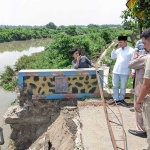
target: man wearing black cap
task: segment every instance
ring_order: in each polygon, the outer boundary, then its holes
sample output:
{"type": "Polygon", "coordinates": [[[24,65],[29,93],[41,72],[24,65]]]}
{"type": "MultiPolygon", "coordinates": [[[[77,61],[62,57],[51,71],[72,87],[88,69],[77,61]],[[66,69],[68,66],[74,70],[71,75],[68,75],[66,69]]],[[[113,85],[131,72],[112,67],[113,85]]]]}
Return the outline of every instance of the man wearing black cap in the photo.
{"type": "Polygon", "coordinates": [[[130,72],[130,69],[128,68],[128,64],[134,57],[135,53],[134,49],[128,46],[127,43],[127,36],[119,36],[118,39],[118,44],[116,45],[111,53],[111,58],[113,59],[117,59],[115,65],[113,69],[112,84],[113,82],[113,98],[114,100],[109,104],[116,104],[114,103],[120,104],[124,106],[128,106],[128,104],[124,101],[126,90],[126,86],[130,72]],[[119,44],[120,48],[118,50],[117,48],[119,44]],[[120,93],[119,90],[119,83],[120,85],[120,93]]]}

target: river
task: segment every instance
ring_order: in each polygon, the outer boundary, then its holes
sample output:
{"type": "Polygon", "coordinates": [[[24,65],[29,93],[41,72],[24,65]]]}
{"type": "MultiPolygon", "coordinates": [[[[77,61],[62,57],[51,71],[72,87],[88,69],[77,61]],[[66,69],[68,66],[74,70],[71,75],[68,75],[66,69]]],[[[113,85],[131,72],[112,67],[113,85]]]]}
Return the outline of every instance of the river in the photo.
{"type": "MultiPolygon", "coordinates": [[[[10,42],[0,43],[0,73],[1,75],[4,71],[6,66],[8,65],[12,67],[14,67],[15,62],[22,56],[25,55],[31,55],[34,53],[40,52],[44,50],[44,46],[51,42],[51,39],[38,39],[38,40],[20,41],[16,41],[10,42]]],[[[11,131],[10,126],[4,123],[3,120],[3,116],[12,102],[17,98],[17,96],[16,92],[11,92],[3,90],[2,86],[1,88],[0,86],[0,96],[1,94],[0,103],[0,127],[4,128],[3,129],[4,138],[5,142],[4,145],[2,145],[0,146],[1,150],[7,150],[8,148],[9,143],[9,139],[11,131]]]]}

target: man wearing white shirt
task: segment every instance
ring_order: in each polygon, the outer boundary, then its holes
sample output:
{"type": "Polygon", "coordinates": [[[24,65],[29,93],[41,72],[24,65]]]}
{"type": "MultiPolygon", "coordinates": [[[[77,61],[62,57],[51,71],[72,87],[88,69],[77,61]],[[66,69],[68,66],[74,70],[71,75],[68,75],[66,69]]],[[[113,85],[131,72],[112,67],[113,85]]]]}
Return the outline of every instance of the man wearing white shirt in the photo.
{"type": "MultiPolygon", "coordinates": [[[[116,45],[111,53],[111,58],[113,59],[117,59],[115,65],[113,69],[112,84],[113,82],[113,96],[114,100],[109,104],[116,104],[114,103],[120,104],[124,106],[128,106],[128,105],[124,100],[125,95],[126,91],[126,87],[128,79],[130,73],[130,69],[128,68],[128,64],[134,57],[135,53],[134,49],[128,46],[127,43],[127,36],[119,36],[118,39],[118,45],[116,45]],[[118,50],[117,48],[119,44],[120,48],[118,50]],[[120,93],[119,90],[119,83],[120,85],[120,93]]],[[[134,73],[134,70],[133,71],[134,73]]]]}

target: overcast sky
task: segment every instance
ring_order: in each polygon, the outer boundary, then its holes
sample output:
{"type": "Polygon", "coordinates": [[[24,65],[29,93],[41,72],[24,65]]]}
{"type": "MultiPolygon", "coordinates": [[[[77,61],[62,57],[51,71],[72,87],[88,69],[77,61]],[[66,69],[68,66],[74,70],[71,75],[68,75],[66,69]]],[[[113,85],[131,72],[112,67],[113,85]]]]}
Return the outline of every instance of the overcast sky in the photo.
{"type": "Polygon", "coordinates": [[[45,25],[52,21],[56,26],[65,25],[78,25],[99,24],[97,25],[106,24],[121,24],[122,20],[120,17],[122,11],[126,9],[126,4],[127,0],[0,0],[0,25],[39,25],[45,25]]]}

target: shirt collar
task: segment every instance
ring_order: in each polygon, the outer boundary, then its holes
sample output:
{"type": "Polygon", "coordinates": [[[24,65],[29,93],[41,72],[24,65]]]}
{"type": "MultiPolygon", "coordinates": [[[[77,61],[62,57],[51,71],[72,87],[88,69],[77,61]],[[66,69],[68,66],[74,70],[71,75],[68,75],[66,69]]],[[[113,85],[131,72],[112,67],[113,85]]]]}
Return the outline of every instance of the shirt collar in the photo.
{"type": "Polygon", "coordinates": [[[124,46],[124,49],[120,48],[122,49],[120,50],[124,50],[128,48],[128,44],[125,48],[124,46]]]}

